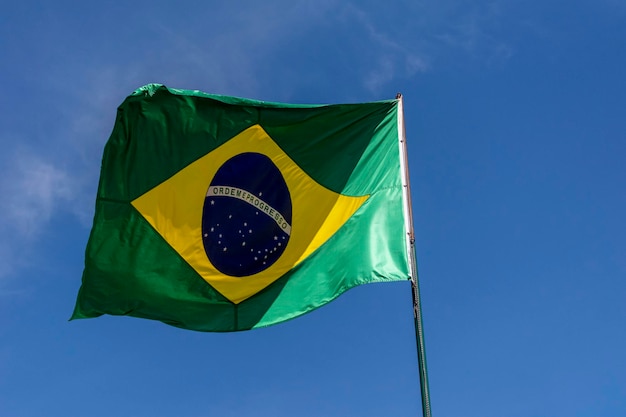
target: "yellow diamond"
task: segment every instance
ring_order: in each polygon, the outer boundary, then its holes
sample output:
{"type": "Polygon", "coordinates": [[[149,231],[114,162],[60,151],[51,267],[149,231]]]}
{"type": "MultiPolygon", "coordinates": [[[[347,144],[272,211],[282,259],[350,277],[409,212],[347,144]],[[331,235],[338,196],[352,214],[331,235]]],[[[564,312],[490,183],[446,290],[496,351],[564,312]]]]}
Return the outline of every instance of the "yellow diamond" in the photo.
{"type": "Polygon", "coordinates": [[[350,197],[342,195],[325,188],[310,177],[287,155],[279,147],[259,125],[255,125],[240,133],[225,143],[189,165],[170,178],[136,199],[131,203],[173,249],[208,283],[233,303],[238,303],[252,296],[271,284],[305,259],[328,240],[360,208],[369,196],[350,197]],[[255,274],[243,277],[229,276],[219,271],[208,258],[202,241],[202,221],[203,207],[209,186],[218,169],[229,159],[246,152],[259,153],[268,157],[279,170],[285,180],[292,202],[292,223],[290,227],[290,238],[284,251],[278,260],[268,268],[255,274]]]}

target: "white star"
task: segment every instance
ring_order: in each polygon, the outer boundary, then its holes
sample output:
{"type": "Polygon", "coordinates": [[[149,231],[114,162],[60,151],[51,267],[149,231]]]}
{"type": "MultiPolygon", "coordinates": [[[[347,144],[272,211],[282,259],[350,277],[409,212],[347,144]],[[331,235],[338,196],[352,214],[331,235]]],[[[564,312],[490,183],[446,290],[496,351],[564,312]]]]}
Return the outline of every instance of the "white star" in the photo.
{"type": "Polygon", "coordinates": [[[252,233],[252,229],[249,229],[249,233],[252,233]]]}
{"type": "Polygon", "coordinates": [[[227,247],[224,247],[223,250],[224,252],[227,251],[227,247]]]}
{"type": "Polygon", "coordinates": [[[218,234],[220,235],[217,237],[222,238],[222,234],[218,234]]]}
{"type": "Polygon", "coordinates": [[[247,226],[247,222],[243,222],[245,223],[242,225],[247,226]]]}
{"type": "Polygon", "coordinates": [[[278,242],[278,246],[281,246],[281,244],[282,243],[278,242]]]}
{"type": "Polygon", "coordinates": [[[262,192],[259,192],[259,196],[262,196],[262,192]]]}
{"type": "Polygon", "coordinates": [[[274,236],[274,240],[278,240],[278,237],[276,236],[274,236]]]}
{"type": "Polygon", "coordinates": [[[229,219],[232,218],[232,215],[229,215],[228,217],[229,219]]]}
{"type": "Polygon", "coordinates": [[[207,236],[208,238],[208,234],[206,232],[203,236],[206,238],[207,236]]]}
{"type": "Polygon", "coordinates": [[[246,244],[245,240],[243,243],[242,241],[242,246],[245,246],[246,244]]]}
{"type": "Polygon", "coordinates": [[[214,227],[211,227],[210,231],[213,232],[214,231],[214,227]]]}
{"type": "Polygon", "coordinates": [[[210,202],[211,205],[214,205],[215,203],[214,199],[213,201],[212,199],[210,202]]]}

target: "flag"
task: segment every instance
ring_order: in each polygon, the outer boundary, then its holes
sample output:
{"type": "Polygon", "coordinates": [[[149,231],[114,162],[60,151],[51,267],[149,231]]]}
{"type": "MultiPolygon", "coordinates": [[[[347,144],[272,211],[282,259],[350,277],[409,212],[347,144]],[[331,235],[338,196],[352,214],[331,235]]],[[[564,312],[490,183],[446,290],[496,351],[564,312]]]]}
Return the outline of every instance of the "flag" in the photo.
{"type": "Polygon", "coordinates": [[[124,315],[159,320],[170,325],[201,331],[236,331],[272,325],[301,315],[328,303],[352,287],[366,283],[406,280],[410,277],[407,238],[406,192],[400,142],[402,123],[399,99],[360,104],[300,105],[273,103],[169,88],[155,83],[139,88],[119,106],[113,131],[104,149],[93,225],[86,250],[84,271],[72,319],[97,317],[103,314],[124,315]]]}

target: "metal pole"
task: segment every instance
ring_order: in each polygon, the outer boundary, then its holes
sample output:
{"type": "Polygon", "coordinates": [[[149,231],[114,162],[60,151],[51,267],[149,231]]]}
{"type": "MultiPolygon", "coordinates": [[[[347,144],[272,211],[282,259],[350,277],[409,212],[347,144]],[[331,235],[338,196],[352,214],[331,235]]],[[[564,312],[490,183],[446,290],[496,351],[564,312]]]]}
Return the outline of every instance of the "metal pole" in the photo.
{"type": "Polygon", "coordinates": [[[403,101],[402,95],[399,92],[396,97],[399,101],[399,106],[398,127],[400,139],[401,165],[404,191],[405,215],[408,221],[406,228],[409,255],[410,257],[410,276],[412,292],[414,319],[421,393],[422,411],[423,417],[431,417],[431,410],[428,378],[422,317],[416,258],[415,239],[413,225],[412,209],[408,163],[408,157],[405,128],[404,124],[403,101]]]}

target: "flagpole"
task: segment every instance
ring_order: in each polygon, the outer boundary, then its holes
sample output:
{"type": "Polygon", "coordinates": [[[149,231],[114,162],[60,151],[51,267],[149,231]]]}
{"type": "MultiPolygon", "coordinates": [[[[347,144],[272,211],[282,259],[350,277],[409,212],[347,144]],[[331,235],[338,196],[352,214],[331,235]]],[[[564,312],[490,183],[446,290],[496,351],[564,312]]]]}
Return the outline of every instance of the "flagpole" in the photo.
{"type": "Polygon", "coordinates": [[[404,208],[405,212],[407,240],[407,248],[410,258],[410,276],[412,295],[417,352],[421,392],[422,412],[423,417],[431,417],[431,410],[428,378],[422,317],[416,258],[415,238],[414,234],[411,197],[406,136],[404,121],[403,100],[402,94],[399,93],[395,96],[399,104],[398,129],[400,141],[401,165],[403,182],[404,208]]]}

